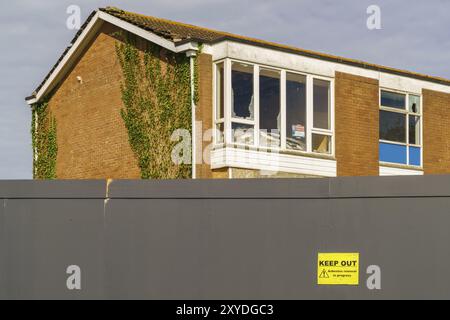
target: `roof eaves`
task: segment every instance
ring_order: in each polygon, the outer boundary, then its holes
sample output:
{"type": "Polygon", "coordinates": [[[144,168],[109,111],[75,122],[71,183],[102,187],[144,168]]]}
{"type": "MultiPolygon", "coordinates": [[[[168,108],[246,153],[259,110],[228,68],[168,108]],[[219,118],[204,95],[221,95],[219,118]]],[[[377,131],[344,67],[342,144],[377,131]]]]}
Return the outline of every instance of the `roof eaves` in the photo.
{"type": "Polygon", "coordinates": [[[271,49],[283,52],[295,54],[311,58],[328,61],[351,66],[362,68],[374,71],[387,73],[416,79],[429,82],[450,86],[450,80],[447,79],[408,71],[374,64],[362,61],[345,58],[301,49],[258,40],[247,39],[239,37],[229,36],[228,35],[207,43],[213,45],[225,41],[229,41],[246,44],[259,47],[271,49]]]}

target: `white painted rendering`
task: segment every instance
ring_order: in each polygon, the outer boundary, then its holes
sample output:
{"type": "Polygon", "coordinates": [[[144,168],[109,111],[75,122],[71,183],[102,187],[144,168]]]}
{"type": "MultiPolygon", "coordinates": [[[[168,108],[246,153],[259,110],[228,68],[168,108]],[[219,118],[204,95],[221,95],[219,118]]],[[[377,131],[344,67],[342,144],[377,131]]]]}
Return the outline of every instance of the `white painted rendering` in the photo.
{"type": "Polygon", "coordinates": [[[393,167],[380,165],[379,170],[379,175],[382,176],[390,176],[411,175],[423,175],[423,171],[422,170],[414,169],[410,169],[393,167]]]}
{"type": "Polygon", "coordinates": [[[223,41],[212,46],[206,51],[213,55],[213,60],[215,61],[229,57],[228,58],[280,68],[296,72],[302,72],[315,75],[334,78],[336,72],[342,72],[374,79],[379,80],[381,87],[413,93],[422,94],[422,89],[426,89],[450,93],[450,86],[403,76],[396,75],[385,72],[381,72],[360,67],[352,66],[346,64],[307,57],[298,54],[285,52],[273,49],[260,47],[248,44],[244,44],[230,41],[223,41]]]}
{"type": "Polygon", "coordinates": [[[217,169],[226,167],[230,167],[260,170],[274,172],[285,172],[298,174],[313,175],[328,177],[336,177],[336,173],[337,169],[336,160],[330,159],[316,158],[307,156],[287,154],[282,153],[252,150],[236,147],[224,147],[212,151],[211,156],[211,165],[212,169],[217,169]]]}

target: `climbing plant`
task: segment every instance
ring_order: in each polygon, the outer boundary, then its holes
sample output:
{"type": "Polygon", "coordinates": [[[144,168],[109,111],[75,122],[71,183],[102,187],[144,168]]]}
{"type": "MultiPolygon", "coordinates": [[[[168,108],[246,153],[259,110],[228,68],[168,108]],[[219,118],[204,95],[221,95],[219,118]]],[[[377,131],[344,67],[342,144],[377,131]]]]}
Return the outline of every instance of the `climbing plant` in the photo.
{"type": "Polygon", "coordinates": [[[56,119],[52,114],[48,107],[48,102],[43,102],[32,105],[32,120],[31,129],[33,153],[33,175],[34,179],[56,179],[56,161],[58,149],[57,142],[57,136],[56,119]]]}
{"type": "Polygon", "coordinates": [[[137,159],[142,179],[166,179],[189,178],[191,174],[192,166],[186,163],[176,164],[172,159],[172,152],[178,141],[172,141],[171,137],[176,129],[185,129],[191,131],[191,102],[190,59],[183,54],[174,54],[152,43],[142,41],[138,43],[136,38],[128,34],[119,33],[115,35],[121,40],[116,43],[116,52],[123,72],[122,95],[123,107],[121,115],[128,133],[130,145],[137,159]]]}

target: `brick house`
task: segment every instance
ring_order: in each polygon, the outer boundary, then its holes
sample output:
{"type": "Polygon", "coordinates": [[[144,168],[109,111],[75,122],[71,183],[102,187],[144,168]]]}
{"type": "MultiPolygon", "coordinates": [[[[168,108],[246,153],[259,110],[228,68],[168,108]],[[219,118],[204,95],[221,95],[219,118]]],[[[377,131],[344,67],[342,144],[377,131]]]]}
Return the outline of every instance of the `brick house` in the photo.
{"type": "MultiPolygon", "coordinates": [[[[118,32],[125,32],[140,40],[133,45],[142,53],[146,50],[138,43],[149,42],[168,53],[189,58],[191,89],[191,129],[196,133],[192,143],[194,165],[190,174],[194,178],[315,177],[443,174],[450,172],[450,80],[391,68],[198,27],[128,12],[114,8],[105,8],[93,12],[55,66],[34,93],[25,100],[34,107],[45,100],[57,123],[57,153],[55,160],[55,176],[62,179],[113,178],[142,178],[142,162],[132,144],[121,111],[124,107],[123,85],[124,73],[117,55],[118,32]]],[[[35,160],[46,155],[35,151],[35,160]]],[[[163,54],[156,58],[165,63],[163,54]]]]}

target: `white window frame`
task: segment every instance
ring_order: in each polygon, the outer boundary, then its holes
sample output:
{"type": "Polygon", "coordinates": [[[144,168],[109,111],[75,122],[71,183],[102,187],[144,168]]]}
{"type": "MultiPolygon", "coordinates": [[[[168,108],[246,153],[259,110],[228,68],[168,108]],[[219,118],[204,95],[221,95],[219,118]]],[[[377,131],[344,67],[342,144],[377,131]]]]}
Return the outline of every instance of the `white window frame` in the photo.
{"type": "Polygon", "coordinates": [[[216,117],[217,105],[217,65],[224,62],[224,128],[225,130],[223,143],[217,143],[217,133],[213,135],[214,147],[222,147],[225,145],[232,145],[240,147],[252,147],[268,151],[272,150],[276,152],[285,151],[292,153],[304,154],[307,153],[313,155],[335,157],[335,82],[334,78],[326,77],[282,68],[229,58],[214,61],[213,74],[213,110],[214,128],[216,131],[217,125],[222,121],[217,121],[216,117]],[[259,89],[259,72],[260,68],[277,71],[280,72],[280,114],[281,118],[280,131],[281,142],[279,147],[272,146],[268,147],[259,145],[259,122],[260,118],[259,89]],[[306,76],[306,150],[298,150],[288,149],[286,145],[286,76],[287,72],[294,74],[306,76]],[[231,93],[231,67],[233,62],[253,65],[253,69],[254,119],[250,120],[236,118],[232,118],[231,93]],[[330,84],[330,93],[329,97],[330,109],[330,129],[313,128],[313,85],[314,79],[328,81],[330,84]],[[232,141],[232,123],[238,123],[254,125],[254,135],[253,144],[245,144],[232,141]],[[330,153],[320,153],[312,151],[312,134],[326,135],[331,137],[331,148],[330,153]]]}
{"type": "MultiPolygon", "coordinates": [[[[213,118],[213,135],[212,133],[213,140],[213,144],[217,146],[223,146],[226,140],[224,135],[223,138],[223,142],[218,142],[217,138],[218,132],[217,127],[219,124],[223,124],[225,130],[226,116],[226,98],[225,94],[226,78],[226,71],[225,58],[214,63],[213,68],[213,114],[212,112],[213,118]],[[224,78],[223,85],[224,89],[222,93],[224,97],[224,113],[223,118],[217,120],[217,107],[218,109],[217,100],[217,94],[218,89],[217,84],[217,70],[220,63],[224,63],[224,78]]],[[[225,135],[224,131],[222,134],[225,135]]]]}
{"type": "Polygon", "coordinates": [[[335,147],[334,122],[334,79],[327,78],[327,77],[307,75],[307,100],[310,99],[307,103],[307,117],[311,118],[306,122],[311,125],[308,126],[307,147],[307,151],[311,153],[318,154],[322,153],[314,153],[312,150],[312,135],[317,134],[331,136],[331,153],[334,157],[335,151],[335,147]],[[330,129],[315,128],[313,127],[314,121],[313,122],[314,103],[313,98],[314,94],[313,90],[314,84],[314,79],[326,81],[330,82],[329,94],[330,114],[330,129]]]}
{"type": "Polygon", "coordinates": [[[379,161],[380,164],[385,165],[402,165],[414,168],[423,168],[423,107],[423,95],[417,93],[398,90],[388,88],[380,87],[379,92],[379,111],[385,111],[403,114],[406,115],[405,132],[406,139],[405,143],[379,139],[379,142],[389,144],[400,145],[406,147],[406,164],[392,163],[394,162],[379,161]],[[382,96],[382,91],[405,95],[405,108],[401,109],[389,107],[382,106],[381,102],[382,96]],[[409,116],[418,116],[420,120],[419,121],[419,134],[420,144],[409,144],[409,116]],[[409,147],[416,147],[420,148],[420,166],[409,164],[409,147]],[[410,95],[419,97],[420,104],[420,108],[419,113],[409,112],[409,103],[410,95]]]}

